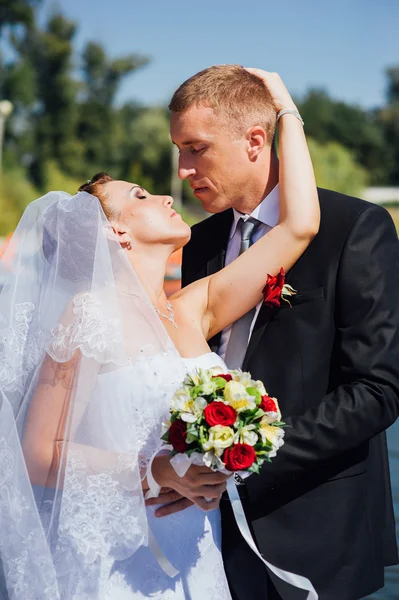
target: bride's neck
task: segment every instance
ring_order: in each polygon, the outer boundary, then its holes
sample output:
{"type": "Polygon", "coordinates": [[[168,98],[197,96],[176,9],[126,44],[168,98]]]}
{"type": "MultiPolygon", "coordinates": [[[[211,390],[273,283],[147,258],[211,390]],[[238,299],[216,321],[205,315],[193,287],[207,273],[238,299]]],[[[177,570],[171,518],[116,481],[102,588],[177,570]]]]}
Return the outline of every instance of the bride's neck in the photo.
{"type": "Polygon", "coordinates": [[[164,281],[167,263],[174,249],[166,246],[158,248],[155,247],[140,249],[135,246],[128,253],[128,258],[136,273],[151,302],[156,305],[166,297],[164,291],[164,281]]]}

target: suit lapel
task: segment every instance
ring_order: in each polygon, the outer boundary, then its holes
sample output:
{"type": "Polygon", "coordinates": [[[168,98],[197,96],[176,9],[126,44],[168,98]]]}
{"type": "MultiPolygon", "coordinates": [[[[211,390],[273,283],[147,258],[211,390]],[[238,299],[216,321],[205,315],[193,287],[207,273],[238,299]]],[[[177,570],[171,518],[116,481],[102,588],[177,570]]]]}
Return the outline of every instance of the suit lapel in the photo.
{"type": "Polygon", "coordinates": [[[206,272],[207,276],[212,275],[217,272],[221,270],[224,266],[226,252],[225,248],[220,248],[216,255],[207,261],[206,272]]]}
{"type": "Polygon", "coordinates": [[[255,323],[246,353],[243,364],[243,369],[246,370],[248,364],[260,340],[263,335],[272,316],[276,308],[272,308],[263,304],[259,312],[259,314],[255,323]]]}
{"type": "MultiPolygon", "coordinates": [[[[262,336],[266,330],[269,322],[275,311],[280,309],[275,307],[271,308],[263,304],[258,315],[249,343],[243,363],[243,369],[247,369],[248,364],[262,336]]],[[[286,273],[285,282],[289,283],[292,276],[292,273],[295,268],[295,265],[286,273]]]]}

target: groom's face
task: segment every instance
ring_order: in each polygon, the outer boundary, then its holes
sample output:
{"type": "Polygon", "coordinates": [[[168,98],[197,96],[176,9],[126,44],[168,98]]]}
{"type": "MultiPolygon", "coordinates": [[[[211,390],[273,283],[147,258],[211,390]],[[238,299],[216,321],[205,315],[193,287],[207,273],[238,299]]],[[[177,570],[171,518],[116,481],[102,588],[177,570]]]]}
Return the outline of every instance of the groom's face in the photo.
{"type": "Polygon", "coordinates": [[[250,173],[250,162],[248,154],[249,145],[246,136],[233,138],[229,133],[228,127],[210,107],[192,106],[182,113],[171,112],[171,140],[179,148],[179,160],[178,175],[181,180],[188,179],[195,196],[200,200],[205,210],[212,213],[217,213],[240,204],[245,193],[250,173]]]}

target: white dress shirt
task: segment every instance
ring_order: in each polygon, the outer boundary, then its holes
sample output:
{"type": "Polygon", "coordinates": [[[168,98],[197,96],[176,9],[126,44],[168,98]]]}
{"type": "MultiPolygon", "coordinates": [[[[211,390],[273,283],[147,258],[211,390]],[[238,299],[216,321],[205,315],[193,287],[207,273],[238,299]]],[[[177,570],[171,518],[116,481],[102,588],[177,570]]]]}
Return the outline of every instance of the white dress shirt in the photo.
{"type": "MultiPolygon", "coordinates": [[[[246,220],[250,217],[257,219],[262,225],[257,228],[253,236],[253,242],[256,242],[275,226],[278,224],[280,208],[278,183],[273,189],[255,209],[250,215],[244,215],[233,208],[234,220],[231,228],[229,240],[226,252],[225,265],[229,264],[238,257],[241,241],[241,237],[240,230],[237,230],[237,225],[240,218],[246,220]]],[[[218,353],[224,360],[228,343],[231,333],[231,325],[222,332],[221,340],[218,353]]],[[[248,343],[252,333],[253,329],[261,307],[262,301],[256,307],[255,315],[250,328],[248,343]]]]}

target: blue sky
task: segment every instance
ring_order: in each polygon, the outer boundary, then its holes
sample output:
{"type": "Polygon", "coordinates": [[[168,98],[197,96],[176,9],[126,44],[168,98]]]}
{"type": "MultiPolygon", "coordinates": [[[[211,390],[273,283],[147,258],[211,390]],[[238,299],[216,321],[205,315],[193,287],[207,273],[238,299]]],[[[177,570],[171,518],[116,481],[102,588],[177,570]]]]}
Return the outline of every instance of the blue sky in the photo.
{"type": "Polygon", "coordinates": [[[330,2],[319,0],[168,0],[44,0],[41,9],[41,20],[45,18],[51,9],[59,7],[65,15],[78,22],[77,47],[82,48],[87,40],[96,40],[102,43],[113,58],[133,51],[152,56],[151,64],[125,80],[118,101],[138,100],[146,104],[165,104],[177,86],[190,75],[212,64],[233,63],[259,67],[279,72],[293,94],[302,94],[311,86],[324,87],[333,97],[369,107],[380,105],[384,99],[385,87],[384,68],[399,63],[399,0],[337,0],[330,2]]]}

